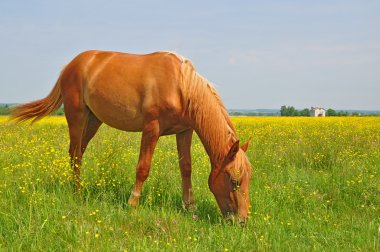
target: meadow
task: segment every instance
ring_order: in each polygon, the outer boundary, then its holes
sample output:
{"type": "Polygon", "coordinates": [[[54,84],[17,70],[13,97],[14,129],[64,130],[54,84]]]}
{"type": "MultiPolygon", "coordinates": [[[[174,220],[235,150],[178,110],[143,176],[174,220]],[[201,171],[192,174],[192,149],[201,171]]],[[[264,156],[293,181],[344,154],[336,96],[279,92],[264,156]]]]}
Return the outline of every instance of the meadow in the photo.
{"type": "Polygon", "coordinates": [[[141,204],[137,209],[130,208],[127,203],[134,181],[141,134],[123,132],[103,125],[88,147],[83,160],[82,175],[85,189],[80,193],[73,193],[72,178],[68,155],[68,131],[64,117],[49,117],[33,125],[10,123],[7,117],[0,117],[0,251],[336,251],[380,251],[380,117],[356,118],[290,118],[262,117],[232,118],[242,143],[252,136],[252,141],[247,153],[253,168],[250,193],[251,205],[250,220],[245,227],[228,223],[222,217],[207,183],[210,167],[209,160],[199,139],[195,136],[192,143],[193,187],[198,209],[193,213],[181,209],[181,184],[175,140],[174,136],[162,137],[155,152],[150,175],[144,186],[141,204]]]}

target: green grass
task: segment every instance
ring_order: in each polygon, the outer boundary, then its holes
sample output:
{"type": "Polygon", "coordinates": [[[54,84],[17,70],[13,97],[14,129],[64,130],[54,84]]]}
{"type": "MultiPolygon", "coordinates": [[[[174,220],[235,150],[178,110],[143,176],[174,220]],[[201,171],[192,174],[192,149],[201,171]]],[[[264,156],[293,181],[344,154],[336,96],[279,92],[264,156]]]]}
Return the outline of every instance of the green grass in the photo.
{"type": "Polygon", "coordinates": [[[141,134],[122,132],[103,125],[88,147],[83,162],[82,175],[85,185],[82,193],[73,194],[68,156],[68,138],[67,127],[63,118],[51,118],[33,126],[11,124],[2,116],[0,123],[0,251],[224,251],[380,251],[380,118],[234,118],[234,123],[243,142],[252,135],[253,139],[248,154],[253,166],[250,195],[251,201],[251,217],[246,227],[235,226],[224,221],[207,184],[210,167],[208,158],[198,138],[193,139],[192,151],[194,192],[198,208],[195,213],[183,211],[181,207],[181,184],[174,136],[161,137],[155,153],[150,175],[144,186],[141,204],[137,209],[131,209],[127,203],[134,181],[141,134]]]}

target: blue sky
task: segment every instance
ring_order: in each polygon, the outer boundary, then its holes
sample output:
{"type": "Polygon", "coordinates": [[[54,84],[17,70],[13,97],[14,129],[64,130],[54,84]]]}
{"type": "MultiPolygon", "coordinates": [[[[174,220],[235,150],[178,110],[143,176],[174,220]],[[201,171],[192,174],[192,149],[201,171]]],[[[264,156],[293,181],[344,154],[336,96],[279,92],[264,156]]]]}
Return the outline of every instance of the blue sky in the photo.
{"type": "Polygon", "coordinates": [[[300,108],[315,106],[338,109],[380,109],[380,0],[370,0],[290,1],[286,0],[248,1],[175,1],[68,0],[64,1],[33,0],[27,1],[0,1],[0,103],[26,102],[44,97],[50,92],[62,67],[81,51],[99,49],[138,53],[147,53],[160,50],[174,51],[191,59],[199,72],[215,85],[227,107],[233,109],[278,108],[282,105],[290,105],[300,108]]]}

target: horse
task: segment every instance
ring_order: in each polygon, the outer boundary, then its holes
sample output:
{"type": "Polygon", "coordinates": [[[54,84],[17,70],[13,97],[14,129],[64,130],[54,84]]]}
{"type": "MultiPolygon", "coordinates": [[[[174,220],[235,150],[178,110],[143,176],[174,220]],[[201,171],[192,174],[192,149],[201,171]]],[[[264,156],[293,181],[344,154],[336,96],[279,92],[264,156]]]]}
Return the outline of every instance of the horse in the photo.
{"type": "Polygon", "coordinates": [[[249,200],[249,185],[251,173],[251,165],[246,154],[250,139],[240,147],[236,130],[220,97],[215,88],[203,77],[198,73],[190,60],[176,53],[164,51],[141,55],[118,52],[92,50],[81,53],[63,68],[55,85],[49,95],[42,99],[16,106],[11,110],[12,118],[19,122],[29,120],[33,123],[54,112],[63,105],[70,136],[69,154],[74,175],[74,183],[77,190],[81,189],[80,169],[82,157],[89,142],[94,136],[102,123],[121,130],[132,132],[142,132],[140,151],[133,190],[127,203],[135,208],[139,203],[143,184],[148,177],[154,150],[160,136],[175,134],[182,182],[182,206],[186,209],[196,209],[191,180],[191,160],[190,149],[193,132],[197,133],[210,159],[211,169],[208,181],[209,188],[214,196],[223,216],[245,223],[248,219],[250,205],[249,200]]]}

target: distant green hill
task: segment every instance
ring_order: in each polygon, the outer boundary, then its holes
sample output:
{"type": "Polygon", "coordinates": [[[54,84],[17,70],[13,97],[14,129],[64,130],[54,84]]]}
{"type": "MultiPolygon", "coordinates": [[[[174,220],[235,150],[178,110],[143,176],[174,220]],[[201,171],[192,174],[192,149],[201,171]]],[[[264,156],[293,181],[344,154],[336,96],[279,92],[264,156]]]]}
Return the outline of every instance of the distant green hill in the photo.
{"type": "Polygon", "coordinates": [[[7,104],[0,104],[0,115],[8,115],[9,113],[9,107],[11,107],[7,104]]]}
{"type": "MultiPolygon", "coordinates": [[[[0,115],[9,115],[10,113],[10,108],[13,106],[18,105],[14,103],[10,104],[0,103],[0,115]]],[[[60,108],[54,113],[52,114],[55,115],[64,115],[64,111],[62,106],[61,108],[60,108]]]]}
{"type": "Polygon", "coordinates": [[[232,116],[280,116],[280,110],[276,109],[230,109],[228,113],[232,116]]]}

